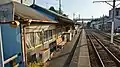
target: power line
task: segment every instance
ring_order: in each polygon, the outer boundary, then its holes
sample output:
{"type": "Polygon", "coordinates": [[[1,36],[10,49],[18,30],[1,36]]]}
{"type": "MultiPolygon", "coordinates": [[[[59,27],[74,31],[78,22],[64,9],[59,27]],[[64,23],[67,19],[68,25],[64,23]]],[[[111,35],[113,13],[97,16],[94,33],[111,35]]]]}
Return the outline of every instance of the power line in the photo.
{"type": "MultiPolygon", "coordinates": [[[[112,6],[113,10],[112,22],[111,35],[111,43],[113,43],[114,31],[114,27],[115,19],[114,21],[115,17],[115,7],[116,7],[115,3],[116,1],[120,1],[120,0],[112,0],[114,1],[110,0],[108,1],[93,1],[93,3],[100,2],[104,2],[111,6],[112,6]],[[113,2],[113,5],[109,3],[107,2],[113,2]]],[[[117,7],[119,5],[118,3],[117,7]]]]}

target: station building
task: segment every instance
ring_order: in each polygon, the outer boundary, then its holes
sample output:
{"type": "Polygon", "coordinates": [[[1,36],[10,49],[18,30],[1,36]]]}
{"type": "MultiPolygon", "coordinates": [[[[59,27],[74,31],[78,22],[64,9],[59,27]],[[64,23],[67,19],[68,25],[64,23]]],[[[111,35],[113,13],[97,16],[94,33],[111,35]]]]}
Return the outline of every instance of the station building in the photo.
{"type": "Polygon", "coordinates": [[[48,60],[52,57],[53,56],[51,56],[58,47],[63,46],[67,41],[71,41],[73,36],[75,35],[74,30],[74,22],[66,17],[63,16],[41,7],[34,4],[30,6],[27,6],[14,1],[9,1],[11,2],[5,2],[5,3],[0,5],[1,9],[0,10],[1,17],[0,15],[1,39],[2,41],[1,46],[1,55],[0,57],[2,58],[0,64],[2,66],[8,67],[15,66],[26,67],[24,66],[32,65],[32,63],[40,65],[37,62],[45,63],[48,60]],[[10,60],[8,60],[12,58],[14,59],[10,60]],[[14,56],[16,58],[13,58],[14,56]],[[6,62],[6,64],[3,63],[6,62]],[[4,14],[6,15],[3,15],[4,14]]]}

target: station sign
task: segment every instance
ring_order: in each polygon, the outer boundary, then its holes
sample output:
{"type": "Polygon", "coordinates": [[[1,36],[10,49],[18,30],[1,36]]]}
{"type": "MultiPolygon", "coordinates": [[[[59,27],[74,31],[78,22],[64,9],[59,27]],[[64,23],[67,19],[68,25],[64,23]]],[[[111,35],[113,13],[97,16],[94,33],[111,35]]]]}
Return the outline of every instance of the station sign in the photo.
{"type": "Polygon", "coordinates": [[[13,8],[13,4],[11,3],[6,4],[0,5],[0,23],[3,23],[12,21],[14,19],[13,8]]]}

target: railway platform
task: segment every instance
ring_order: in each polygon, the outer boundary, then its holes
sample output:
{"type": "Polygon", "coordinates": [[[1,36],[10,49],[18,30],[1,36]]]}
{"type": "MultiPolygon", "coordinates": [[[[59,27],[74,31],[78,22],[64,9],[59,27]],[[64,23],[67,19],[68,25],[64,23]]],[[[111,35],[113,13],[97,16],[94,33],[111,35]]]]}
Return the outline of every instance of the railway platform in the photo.
{"type": "Polygon", "coordinates": [[[58,52],[57,51],[53,58],[49,61],[47,63],[45,66],[46,67],[63,67],[67,60],[69,55],[70,54],[73,47],[76,41],[77,40],[80,33],[80,29],[77,34],[78,35],[75,35],[72,41],[66,43],[64,47],[63,49],[62,47],[62,50],[58,52]]]}
{"type": "Polygon", "coordinates": [[[80,39],[79,37],[80,31],[78,33],[73,39],[71,42],[67,42],[63,49],[59,52],[56,52],[56,53],[52,59],[53,60],[48,61],[46,66],[45,67],[91,67],[90,63],[89,54],[87,43],[86,37],[84,29],[83,29],[81,34],[80,37],[81,35],[80,39]],[[77,42],[77,46],[75,50],[75,51],[71,60],[68,60],[69,57],[71,53],[71,51],[73,48],[78,38],[79,38],[78,44],[77,42]],[[64,64],[68,61],[71,61],[69,65],[67,66],[67,63],[66,65],[64,64]]]}
{"type": "Polygon", "coordinates": [[[87,43],[85,32],[84,28],[82,34],[81,39],[81,43],[79,44],[80,46],[80,50],[78,62],[78,67],[91,67],[90,62],[89,56],[89,52],[88,48],[87,43]]]}

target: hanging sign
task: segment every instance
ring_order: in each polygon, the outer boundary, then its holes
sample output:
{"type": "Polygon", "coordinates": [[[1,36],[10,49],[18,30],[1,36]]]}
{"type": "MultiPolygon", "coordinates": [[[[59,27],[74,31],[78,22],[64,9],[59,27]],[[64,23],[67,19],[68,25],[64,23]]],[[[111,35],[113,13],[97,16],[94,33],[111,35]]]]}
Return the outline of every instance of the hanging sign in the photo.
{"type": "Polygon", "coordinates": [[[13,21],[14,17],[13,12],[13,4],[11,3],[6,4],[0,5],[0,23],[3,23],[13,21]]]}

